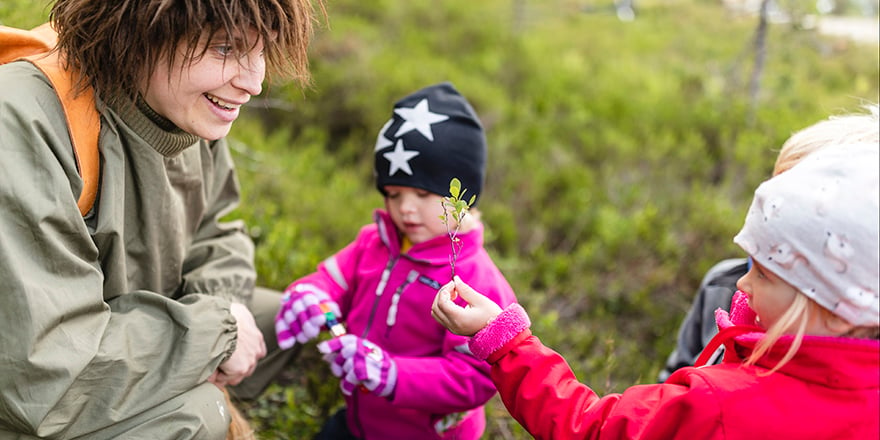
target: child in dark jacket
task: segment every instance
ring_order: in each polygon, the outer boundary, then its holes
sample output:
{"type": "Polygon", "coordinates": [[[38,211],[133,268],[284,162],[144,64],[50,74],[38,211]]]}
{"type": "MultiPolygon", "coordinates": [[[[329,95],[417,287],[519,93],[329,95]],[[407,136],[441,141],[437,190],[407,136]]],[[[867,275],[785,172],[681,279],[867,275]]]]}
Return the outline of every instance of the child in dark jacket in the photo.
{"type": "MultiPolygon", "coordinates": [[[[438,291],[432,311],[435,318],[454,333],[473,336],[469,343],[472,352],[492,365],[492,377],[509,412],[537,439],[768,439],[791,438],[830,439],[876,438],[880,428],[880,285],[880,225],[878,221],[880,190],[878,143],[844,143],[812,154],[789,170],[763,183],[757,190],[741,232],[733,239],[752,259],[751,269],[739,280],[730,313],[719,309],[715,316],[720,332],[708,345],[694,367],[679,368],[664,384],[640,385],[600,398],[587,386],[578,382],[563,358],[545,346],[529,331],[529,318],[522,308],[515,304],[503,309],[485,298],[458,278],[438,291]],[[727,346],[722,364],[701,367],[719,343],[727,346]],[[460,296],[470,304],[466,309],[451,301],[460,296]]],[[[878,130],[876,121],[868,130],[878,130]]]]}
{"type": "MultiPolygon", "coordinates": [[[[375,210],[373,223],[362,228],[355,241],[321,263],[317,271],[290,284],[275,322],[279,345],[288,348],[315,338],[328,324],[336,337],[318,344],[336,377],[340,377],[347,408],[331,418],[317,438],[408,439],[479,439],[485,427],[484,405],[496,392],[486,364],[469,353],[466,338],[447,331],[429,316],[435,292],[451,278],[450,256],[451,242],[443,218],[445,196],[449,194],[451,178],[458,178],[469,194],[479,195],[484,179],[487,148],[482,126],[471,106],[450,83],[441,83],[420,90],[396,102],[391,119],[381,128],[374,151],[377,189],[385,196],[385,210],[375,210]],[[327,321],[328,317],[340,319],[339,325],[327,321]]],[[[455,274],[485,292],[490,301],[504,308],[515,301],[514,293],[483,247],[483,226],[474,207],[463,219],[457,234],[458,257],[454,264],[455,274]]],[[[450,228],[456,227],[451,215],[446,218],[450,228]]]]}

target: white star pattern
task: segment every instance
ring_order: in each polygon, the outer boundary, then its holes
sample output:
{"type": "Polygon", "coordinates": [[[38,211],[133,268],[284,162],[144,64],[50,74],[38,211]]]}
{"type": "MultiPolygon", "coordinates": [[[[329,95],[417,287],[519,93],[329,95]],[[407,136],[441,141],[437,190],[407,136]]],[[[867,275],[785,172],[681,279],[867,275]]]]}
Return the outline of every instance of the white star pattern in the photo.
{"type": "Polygon", "coordinates": [[[383,153],[383,156],[390,161],[389,177],[394,175],[399,169],[410,175],[413,175],[412,169],[409,165],[409,160],[419,155],[419,151],[405,150],[402,140],[398,140],[393,152],[389,152],[383,153]]]}
{"type": "Polygon", "coordinates": [[[417,130],[430,141],[434,141],[431,125],[437,123],[447,120],[450,116],[441,114],[433,113],[429,110],[427,98],[421,100],[414,108],[399,108],[394,110],[395,113],[402,117],[405,121],[395,133],[395,138],[413,130],[417,130]]]}
{"type": "Polygon", "coordinates": [[[380,130],[377,138],[375,147],[374,152],[386,147],[393,145],[393,142],[387,139],[384,135],[386,131],[393,122],[393,119],[389,119],[383,126],[380,130]]]}

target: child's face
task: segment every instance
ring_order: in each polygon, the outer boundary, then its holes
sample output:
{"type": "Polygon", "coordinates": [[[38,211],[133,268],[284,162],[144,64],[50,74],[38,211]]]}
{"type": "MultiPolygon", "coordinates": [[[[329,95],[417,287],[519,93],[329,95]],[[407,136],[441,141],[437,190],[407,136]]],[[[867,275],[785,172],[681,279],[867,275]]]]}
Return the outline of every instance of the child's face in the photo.
{"type": "MultiPolygon", "coordinates": [[[[447,228],[440,219],[443,214],[442,197],[428,191],[410,187],[389,185],[384,187],[386,192],[385,203],[393,221],[399,230],[404,233],[413,244],[417,244],[447,233],[447,228]]],[[[453,219],[449,218],[451,228],[453,219]]]]}
{"type": "Polygon", "coordinates": [[[758,263],[753,261],[750,270],[736,282],[737,288],[747,294],[749,306],[755,311],[759,318],[761,326],[766,329],[773,325],[783,313],[787,310],[794,300],[798,292],[795,288],[758,263]]]}
{"type": "Polygon", "coordinates": [[[146,90],[142,95],[151,108],[186,132],[208,140],[215,140],[226,136],[239,113],[241,106],[253,96],[260,93],[265,74],[265,61],[262,54],[263,42],[253,30],[247,36],[249,41],[258,42],[246,53],[235,52],[233,43],[226,41],[226,37],[217,35],[209,42],[205,37],[194,53],[199,54],[205,45],[209,48],[201,58],[183,59],[184,46],[178,47],[178,55],[172,67],[163,59],[149,78],[146,90]]]}
{"type": "MultiPolygon", "coordinates": [[[[765,329],[770,329],[788,309],[800,293],[796,288],[757,262],[753,261],[750,270],[736,282],[737,288],[747,294],[749,306],[754,310],[759,319],[758,324],[765,329]]],[[[810,315],[804,333],[814,335],[839,335],[826,326],[821,317],[810,315]]],[[[786,329],[784,333],[795,333],[797,323],[786,329]]]]}

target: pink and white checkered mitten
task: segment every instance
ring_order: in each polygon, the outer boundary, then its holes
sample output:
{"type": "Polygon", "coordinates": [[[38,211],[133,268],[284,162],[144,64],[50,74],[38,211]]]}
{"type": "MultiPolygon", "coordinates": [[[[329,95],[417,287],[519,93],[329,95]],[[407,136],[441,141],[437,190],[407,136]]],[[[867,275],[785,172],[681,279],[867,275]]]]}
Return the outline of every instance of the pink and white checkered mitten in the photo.
{"type": "Polygon", "coordinates": [[[313,284],[305,283],[288,286],[282,299],[280,310],[275,317],[275,327],[279,348],[286,349],[293,347],[297,342],[303,344],[316,337],[327,322],[327,317],[321,306],[330,310],[337,318],[341,317],[340,309],[337,303],[330,298],[328,294],[313,284]]]}
{"type": "Polygon", "coordinates": [[[393,392],[396,385],[397,375],[397,368],[396,363],[389,354],[373,343],[353,335],[348,334],[318,344],[319,351],[324,354],[324,358],[329,364],[334,375],[342,379],[340,386],[344,394],[350,395],[360,386],[382,397],[387,397],[393,392]]]}

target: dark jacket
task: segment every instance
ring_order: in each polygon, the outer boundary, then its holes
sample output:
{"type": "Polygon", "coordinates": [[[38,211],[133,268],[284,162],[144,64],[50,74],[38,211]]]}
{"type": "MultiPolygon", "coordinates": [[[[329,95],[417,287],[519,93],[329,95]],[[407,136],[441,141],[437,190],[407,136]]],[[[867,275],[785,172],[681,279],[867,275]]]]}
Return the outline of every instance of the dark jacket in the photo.
{"type": "MultiPolygon", "coordinates": [[[[748,263],[746,258],[723,260],[715,264],[705,275],[689,311],[681,324],[679,329],[676,347],[669,356],[664,367],[658,375],[658,382],[664,382],[675,371],[680,368],[693,365],[705,346],[718,332],[714,312],[719,308],[729,311],[732,297],[736,290],[736,281],[748,271],[748,263]]],[[[723,347],[712,358],[711,363],[720,363],[723,347]]]]}

